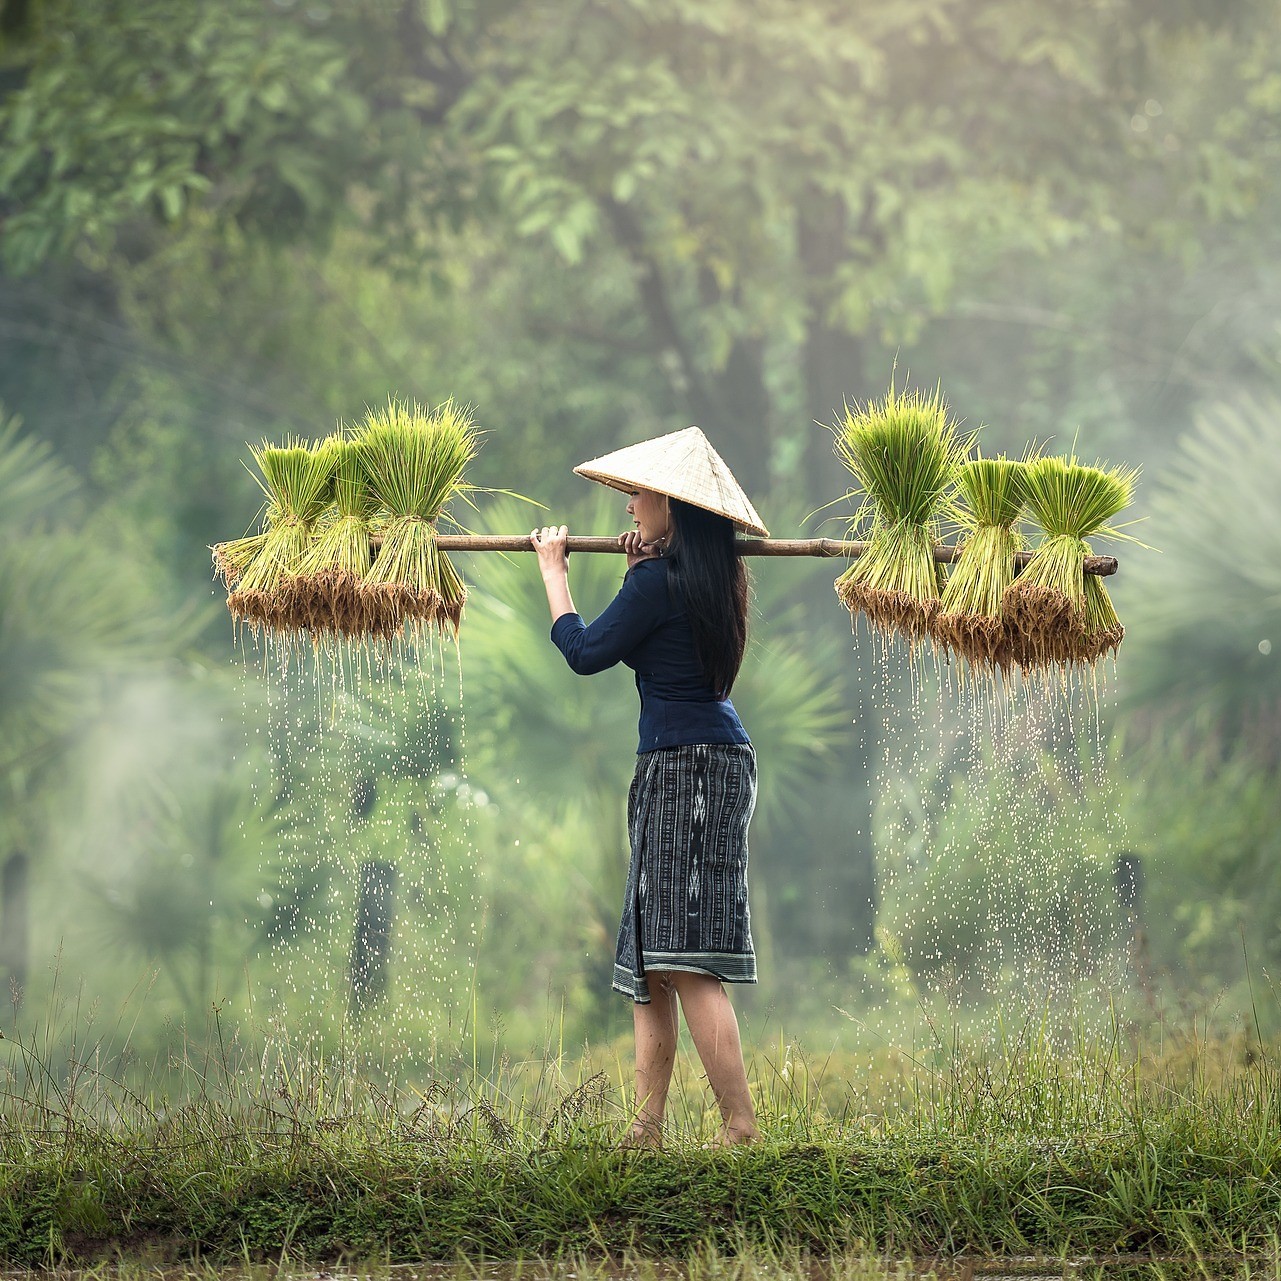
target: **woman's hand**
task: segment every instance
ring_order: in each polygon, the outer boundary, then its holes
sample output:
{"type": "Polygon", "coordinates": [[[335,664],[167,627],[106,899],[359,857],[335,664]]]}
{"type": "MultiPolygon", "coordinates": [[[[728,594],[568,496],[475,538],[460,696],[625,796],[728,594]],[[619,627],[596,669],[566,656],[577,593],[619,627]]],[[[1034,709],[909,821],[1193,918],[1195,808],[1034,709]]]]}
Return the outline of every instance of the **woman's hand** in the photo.
{"type": "Polygon", "coordinates": [[[530,539],[537,553],[541,571],[545,580],[549,575],[558,576],[567,574],[568,566],[568,552],[567,547],[568,527],[564,525],[538,528],[531,532],[530,539]]]}
{"type": "Polygon", "coordinates": [[[567,574],[568,566],[568,552],[567,548],[568,530],[567,525],[541,527],[531,532],[530,539],[537,553],[541,571],[545,579],[550,575],[555,576],[567,574]]]}
{"type": "Polygon", "coordinates": [[[543,580],[553,621],[565,614],[575,612],[568,584],[568,529],[565,525],[544,527],[531,531],[530,540],[537,553],[543,580]]]}
{"type": "Polygon", "coordinates": [[[634,529],[619,535],[618,542],[625,548],[627,555],[627,565],[629,570],[642,561],[658,557],[661,553],[660,548],[655,544],[648,544],[643,542],[639,530],[634,529]]]}

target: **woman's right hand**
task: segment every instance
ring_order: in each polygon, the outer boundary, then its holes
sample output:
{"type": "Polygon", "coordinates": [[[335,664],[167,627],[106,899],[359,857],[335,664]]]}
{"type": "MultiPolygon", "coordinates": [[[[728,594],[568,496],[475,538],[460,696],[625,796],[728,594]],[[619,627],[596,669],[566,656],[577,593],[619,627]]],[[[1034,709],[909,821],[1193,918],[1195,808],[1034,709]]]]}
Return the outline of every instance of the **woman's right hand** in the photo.
{"type": "Polygon", "coordinates": [[[563,615],[576,612],[568,587],[568,529],[566,525],[544,527],[531,531],[530,540],[537,554],[553,622],[563,615]]]}
{"type": "Polygon", "coordinates": [[[532,531],[530,538],[538,557],[540,568],[544,578],[551,576],[564,576],[568,572],[567,525],[543,527],[532,531]]]}
{"type": "Polygon", "coordinates": [[[625,548],[627,555],[627,566],[629,570],[642,561],[658,557],[662,553],[657,545],[644,543],[638,530],[633,529],[625,532],[619,536],[619,544],[625,548]]]}

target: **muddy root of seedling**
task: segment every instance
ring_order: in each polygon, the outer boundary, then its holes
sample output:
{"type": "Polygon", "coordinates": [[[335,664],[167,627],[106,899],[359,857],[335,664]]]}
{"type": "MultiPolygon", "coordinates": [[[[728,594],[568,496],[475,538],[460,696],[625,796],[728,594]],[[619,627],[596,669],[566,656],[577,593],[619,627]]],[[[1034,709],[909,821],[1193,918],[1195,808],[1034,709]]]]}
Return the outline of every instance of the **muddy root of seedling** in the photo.
{"type": "Polygon", "coordinates": [[[1124,636],[1124,628],[1119,622],[1092,631],[1083,614],[1065,594],[1043,586],[1016,581],[1006,592],[1004,599],[1006,614],[1006,643],[1011,662],[1026,673],[1039,668],[1093,666],[1110,654],[1114,656],[1124,636]]]}
{"type": "Polygon", "coordinates": [[[1015,664],[1010,651],[1007,625],[1002,618],[953,612],[935,614],[930,631],[931,637],[937,646],[953,657],[964,661],[976,673],[990,675],[996,672],[1007,673],[1015,664]]]}
{"type": "Polygon", "coordinates": [[[895,633],[903,635],[914,646],[931,637],[931,625],[939,607],[939,598],[923,599],[899,592],[871,588],[861,583],[837,580],[835,587],[841,601],[852,614],[862,613],[873,628],[887,635],[895,633]]]}

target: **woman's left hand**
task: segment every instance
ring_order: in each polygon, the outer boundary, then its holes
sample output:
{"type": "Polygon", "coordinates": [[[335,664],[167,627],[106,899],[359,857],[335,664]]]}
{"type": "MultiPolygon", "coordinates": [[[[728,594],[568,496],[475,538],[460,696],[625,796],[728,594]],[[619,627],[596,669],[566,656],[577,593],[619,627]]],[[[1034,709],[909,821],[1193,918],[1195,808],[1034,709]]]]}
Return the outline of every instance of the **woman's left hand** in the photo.
{"type": "Polygon", "coordinates": [[[643,542],[639,530],[631,530],[619,535],[619,544],[624,547],[627,554],[627,565],[629,570],[637,564],[644,560],[655,558],[661,555],[661,548],[657,545],[643,542]]]}

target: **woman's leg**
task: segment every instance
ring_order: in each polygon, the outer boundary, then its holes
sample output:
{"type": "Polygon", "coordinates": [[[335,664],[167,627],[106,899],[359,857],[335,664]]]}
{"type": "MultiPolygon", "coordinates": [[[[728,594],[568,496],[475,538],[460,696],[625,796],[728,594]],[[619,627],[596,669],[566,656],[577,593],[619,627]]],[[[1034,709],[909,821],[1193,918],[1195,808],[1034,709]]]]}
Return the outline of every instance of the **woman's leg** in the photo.
{"type": "Polygon", "coordinates": [[[679,996],[685,1019],[723,1118],[722,1141],[728,1144],[752,1142],[759,1137],[754,1110],[747,1082],[738,1026],[734,1010],[720,980],[711,975],[673,971],[668,975],[679,996]]]}
{"type": "Polygon", "coordinates": [[[676,993],[666,974],[650,974],[649,979],[651,1003],[633,1005],[636,1053],[636,1114],[628,1141],[631,1146],[660,1146],[665,1107],[676,1055],[678,1028],[676,993]]]}

